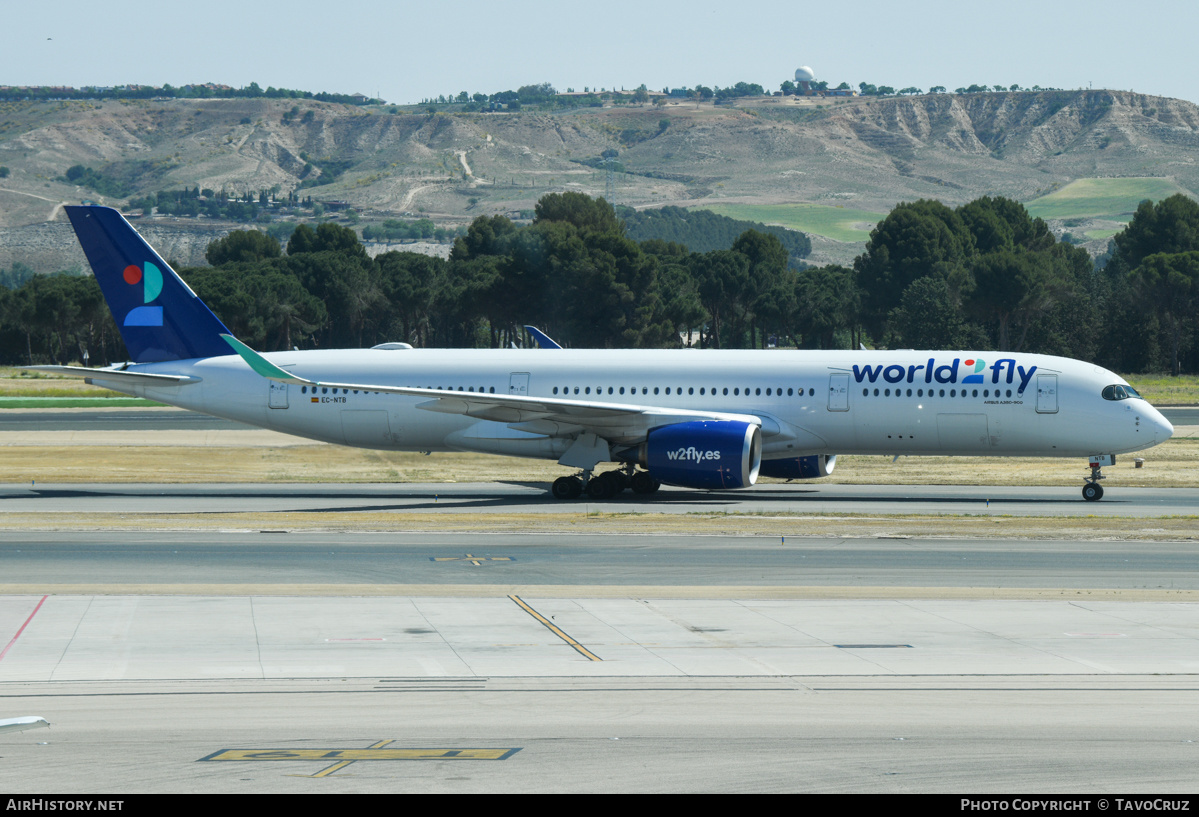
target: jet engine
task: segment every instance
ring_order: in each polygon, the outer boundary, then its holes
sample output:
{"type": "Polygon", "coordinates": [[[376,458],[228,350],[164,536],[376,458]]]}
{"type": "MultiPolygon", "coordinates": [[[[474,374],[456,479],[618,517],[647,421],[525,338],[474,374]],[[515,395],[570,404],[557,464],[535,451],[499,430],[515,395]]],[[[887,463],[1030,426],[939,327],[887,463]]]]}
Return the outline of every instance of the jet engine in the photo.
{"type": "Polygon", "coordinates": [[[836,460],[836,455],[810,455],[806,456],[766,460],[761,463],[760,470],[760,475],[769,477],[791,479],[814,479],[828,476],[834,471],[836,460]]]}
{"type": "Polygon", "coordinates": [[[756,482],[761,461],[761,431],[757,425],[738,421],[695,421],[675,424],[652,429],[644,442],[637,448],[638,459],[654,479],[666,484],[703,489],[733,489],[751,486],[756,482]]]}

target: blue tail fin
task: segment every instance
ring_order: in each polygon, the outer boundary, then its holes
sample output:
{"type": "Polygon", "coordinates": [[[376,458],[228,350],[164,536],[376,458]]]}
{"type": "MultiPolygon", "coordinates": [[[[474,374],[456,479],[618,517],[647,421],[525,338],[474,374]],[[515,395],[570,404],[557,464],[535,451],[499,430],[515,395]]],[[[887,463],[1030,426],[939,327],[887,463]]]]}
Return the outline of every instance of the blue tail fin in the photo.
{"type": "Polygon", "coordinates": [[[222,323],[115,209],[96,206],[69,206],[65,209],[133,360],[138,363],[188,359],[228,355],[231,351],[220,335],[231,334],[222,323]]]}

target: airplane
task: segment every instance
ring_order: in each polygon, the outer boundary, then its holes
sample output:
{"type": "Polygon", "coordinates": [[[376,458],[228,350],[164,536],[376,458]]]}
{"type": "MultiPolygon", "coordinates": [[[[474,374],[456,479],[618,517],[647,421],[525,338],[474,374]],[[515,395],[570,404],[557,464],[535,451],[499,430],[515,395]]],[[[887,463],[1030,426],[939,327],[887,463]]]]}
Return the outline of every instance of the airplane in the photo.
{"type": "Polygon", "coordinates": [[[553,481],[551,493],[557,499],[608,499],[629,487],[638,494],[654,494],[662,484],[707,490],[751,488],[760,476],[803,480],[832,474],[838,454],[1089,458],[1082,494],[1088,502],[1102,498],[1102,467],[1115,464],[1115,456],[1161,444],[1174,433],[1171,424],[1121,377],[1091,363],[1054,356],[992,351],[624,350],[415,349],[400,342],[370,348],[259,353],[239,341],[116,210],[98,206],[67,206],[66,211],[123,336],[131,361],[100,369],[65,366],[26,367],[83,377],[90,383],[162,403],[329,443],[386,450],[478,452],[554,460],[578,472],[553,481]],[[615,463],[615,468],[596,474],[601,463],[615,463]]]}

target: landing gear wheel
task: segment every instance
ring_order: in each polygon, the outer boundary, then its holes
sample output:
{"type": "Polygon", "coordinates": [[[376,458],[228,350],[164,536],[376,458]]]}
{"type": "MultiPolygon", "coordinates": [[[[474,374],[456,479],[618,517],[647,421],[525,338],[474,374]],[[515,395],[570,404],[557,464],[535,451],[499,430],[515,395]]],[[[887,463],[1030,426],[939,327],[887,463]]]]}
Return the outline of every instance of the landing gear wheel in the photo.
{"type": "Polygon", "coordinates": [[[651,477],[649,472],[641,471],[634,474],[630,481],[632,489],[635,493],[645,495],[654,493],[660,488],[660,483],[651,477]]]}
{"type": "Polygon", "coordinates": [[[1088,501],[1097,501],[1101,499],[1103,495],[1103,490],[1102,486],[1096,483],[1089,483],[1083,486],[1082,492],[1083,498],[1088,501]]]}
{"type": "Polygon", "coordinates": [[[560,500],[574,499],[579,497],[582,492],[582,482],[577,477],[571,476],[561,477],[554,481],[551,490],[553,497],[560,500]]]}
{"type": "Polygon", "coordinates": [[[591,478],[586,487],[586,492],[591,499],[598,500],[606,500],[612,498],[617,492],[617,486],[606,474],[591,478]]]}
{"type": "Polygon", "coordinates": [[[612,495],[617,495],[630,486],[630,477],[622,471],[616,470],[603,473],[601,477],[609,482],[612,487],[612,495]]]}

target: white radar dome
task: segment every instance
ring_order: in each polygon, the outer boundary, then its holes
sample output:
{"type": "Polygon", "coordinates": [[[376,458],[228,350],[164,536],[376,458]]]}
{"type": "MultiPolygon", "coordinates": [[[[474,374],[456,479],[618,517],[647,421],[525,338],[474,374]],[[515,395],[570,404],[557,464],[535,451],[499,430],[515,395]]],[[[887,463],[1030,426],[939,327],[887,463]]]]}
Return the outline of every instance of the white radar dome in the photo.
{"type": "Polygon", "coordinates": [[[795,81],[800,82],[810,82],[814,80],[815,76],[813,70],[807,66],[802,66],[795,71],[795,81]]]}

